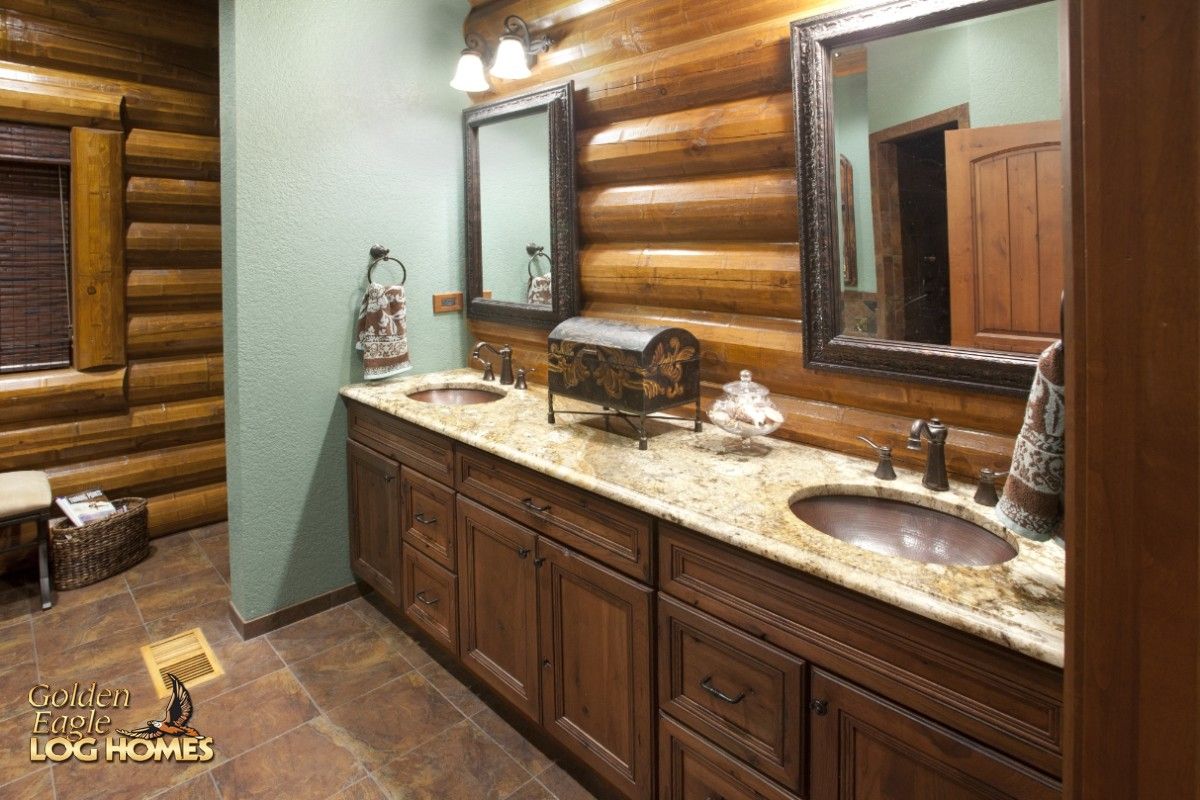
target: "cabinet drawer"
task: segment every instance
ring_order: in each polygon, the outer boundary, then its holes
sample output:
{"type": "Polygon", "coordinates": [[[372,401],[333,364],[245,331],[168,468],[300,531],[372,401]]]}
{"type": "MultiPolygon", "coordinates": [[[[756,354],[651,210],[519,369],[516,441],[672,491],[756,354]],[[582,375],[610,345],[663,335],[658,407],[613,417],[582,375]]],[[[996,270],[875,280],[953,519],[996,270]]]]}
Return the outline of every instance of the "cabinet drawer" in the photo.
{"type": "Polygon", "coordinates": [[[459,491],[484,504],[619,571],[648,583],[652,580],[651,562],[653,549],[651,543],[653,521],[649,516],[480,452],[460,447],[457,457],[457,476],[459,491]]]}
{"type": "Polygon", "coordinates": [[[454,522],[455,518],[454,492],[438,483],[407,467],[401,469],[401,489],[403,501],[403,537],[406,542],[448,570],[456,571],[454,522]]]}
{"type": "Polygon", "coordinates": [[[659,726],[659,799],[668,800],[797,800],[797,796],[788,793],[777,787],[672,719],[663,714],[659,726]]]}
{"type": "Polygon", "coordinates": [[[671,714],[762,773],[795,791],[803,786],[802,766],[806,665],[798,659],[699,612],[660,595],[658,619],[659,653],[659,701],[663,711],[671,714]]]}
{"type": "Polygon", "coordinates": [[[453,448],[451,440],[356,402],[347,401],[349,437],[399,461],[404,465],[449,486],[454,483],[453,448]]]}
{"type": "Polygon", "coordinates": [[[406,616],[454,653],[458,651],[457,597],[457,580],[454,575],[425,556],[411,545],[405,544],[403,548],[403,606],[406,616]]]}
{"type": "Polygon", "coordinates": [[[668,525],[659,526],[659,587],[663,592],[813,663],[837,672],[852,681],[1055,776],[1061,776],[1062,671],[1018,653],[900,609],[668,525]]]}

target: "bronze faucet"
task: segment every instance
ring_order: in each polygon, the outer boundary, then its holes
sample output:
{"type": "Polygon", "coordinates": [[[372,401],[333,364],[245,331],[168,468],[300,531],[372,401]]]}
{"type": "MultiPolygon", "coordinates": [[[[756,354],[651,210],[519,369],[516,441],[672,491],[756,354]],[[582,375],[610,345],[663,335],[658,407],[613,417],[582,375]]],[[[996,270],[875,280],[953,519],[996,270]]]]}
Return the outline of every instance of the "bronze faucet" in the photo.
{"type": "Polygon", "coordinates": [[[491,363],[480,358],[480,350],[487,349],[501,358],[501,373],[499,383],[503,385],[514,385],[514,380],[512,360],[512,349],[510,345],[504,345],[499,348],[485,341],[480,341],[475,345],[471,354],[471,359],[484,364],[483,380],[489,381],[495,378],[491,363]]]}
{"type": "Polygon", "coordinates": [[[922,482],[925,487],[935,491],[943,491],[949,489],[945,458],[945,445],[949,429],[938,418],[934,417],[927,421],[920,419],[913,422],[907,443],[907,449],[920,451],[922,445],[921,440],[923,434],[929,441],[929,448],[925,474],[922,482]]]}

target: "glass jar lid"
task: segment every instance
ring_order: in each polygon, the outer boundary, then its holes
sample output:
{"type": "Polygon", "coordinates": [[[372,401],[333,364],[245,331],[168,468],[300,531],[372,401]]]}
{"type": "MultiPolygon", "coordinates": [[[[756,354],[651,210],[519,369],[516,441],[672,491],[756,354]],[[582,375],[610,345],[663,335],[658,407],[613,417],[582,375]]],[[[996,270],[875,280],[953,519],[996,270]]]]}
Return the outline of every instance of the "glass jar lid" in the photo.
{"type": "Polygon", "coordinates": [[[764,397],[771,392],[768,388],[760,384],[752,381],[752,373],[748,370],[742,370],[740,373],[740,380],[725,384],[723,388],[726,394],[735,396],[764,397]]]}

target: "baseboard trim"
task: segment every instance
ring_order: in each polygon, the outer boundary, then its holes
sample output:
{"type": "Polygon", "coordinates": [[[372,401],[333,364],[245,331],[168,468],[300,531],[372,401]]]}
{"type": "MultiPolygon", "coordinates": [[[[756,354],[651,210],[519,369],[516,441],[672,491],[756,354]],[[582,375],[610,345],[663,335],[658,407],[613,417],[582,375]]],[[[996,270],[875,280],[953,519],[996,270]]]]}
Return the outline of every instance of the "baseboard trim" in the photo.
{"type": "Polygon", "coordinates": [[[231,600],[229,604],[230,619],[243,640],[251,639],[314,615],[357,598],[368,592],[369,588],[356,582],[246,621],[240,614],[231,600]]]}

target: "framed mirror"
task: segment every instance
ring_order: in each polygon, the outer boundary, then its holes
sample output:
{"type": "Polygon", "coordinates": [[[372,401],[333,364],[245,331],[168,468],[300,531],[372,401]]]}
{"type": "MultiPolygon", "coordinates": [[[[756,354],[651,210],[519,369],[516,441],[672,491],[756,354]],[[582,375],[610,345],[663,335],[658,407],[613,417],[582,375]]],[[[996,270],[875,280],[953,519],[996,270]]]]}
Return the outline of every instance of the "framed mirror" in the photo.
{"type": "Polygon", "coordinates": [[[463,110],[465,177],[468,318],[550,328],[563,319],[578,315],[578,263],[573,102],[573,81],[463,110]]]}
{"type": "Polygon", "coordinates": [[[793,22],[791,43],[804,288],[804,347],[807,367],[1017,394],[1029,392],[1038,353],[1061,335],[1064,222],[1058,0],[898,0],[793,22]]]}

